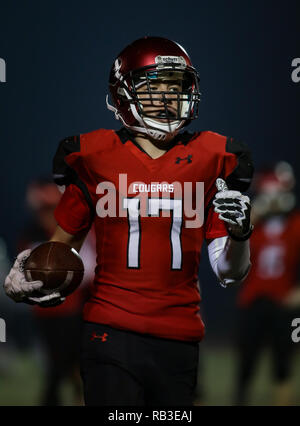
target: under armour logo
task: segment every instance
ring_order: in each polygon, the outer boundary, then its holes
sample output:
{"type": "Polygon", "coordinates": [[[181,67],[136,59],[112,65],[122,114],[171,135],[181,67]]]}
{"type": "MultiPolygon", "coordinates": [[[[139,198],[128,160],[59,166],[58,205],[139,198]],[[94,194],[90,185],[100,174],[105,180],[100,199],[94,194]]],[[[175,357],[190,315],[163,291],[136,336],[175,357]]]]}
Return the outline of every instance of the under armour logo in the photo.
{"type": "Polygon", "coordinates": [[[188,160],[186,161],[189,163],[193,162],[192,161],[192,155],[188,155],[187,157],[183,158],[177,157],[175,163],[178,164],[180,163],[180,161],[188,160]]]}
{"type": "Polygon", "coordinates": [[[107,341],[107,338],[108,334],[107,333],[103,333],[103,335],[97,335],[97,333],[95,332],[93,332],[91,337],[90,340],[93,341],[96,339],[101,339],[102,343],[103,342],[107,341]]]}

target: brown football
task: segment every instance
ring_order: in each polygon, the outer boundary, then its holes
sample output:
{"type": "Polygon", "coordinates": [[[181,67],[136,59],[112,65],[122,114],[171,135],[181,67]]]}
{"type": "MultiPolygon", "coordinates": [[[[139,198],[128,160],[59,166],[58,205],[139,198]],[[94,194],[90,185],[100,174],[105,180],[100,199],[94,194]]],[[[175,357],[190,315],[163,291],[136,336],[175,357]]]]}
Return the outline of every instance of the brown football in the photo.
{"type": "Polygon", "coordinates": [[[51,293],[54,291],[59,291],[62,296],[66,296],[73,292],[81,283],[84,273],[84,265],[78,253],[73,248],[66,244],[59,242],[48,242],[40,245],[33,250],[24,265],[24,272],[27,281],[34,281],[39,280],[43,282],[43,287],[37,291],[43,295],[51,293]]]}

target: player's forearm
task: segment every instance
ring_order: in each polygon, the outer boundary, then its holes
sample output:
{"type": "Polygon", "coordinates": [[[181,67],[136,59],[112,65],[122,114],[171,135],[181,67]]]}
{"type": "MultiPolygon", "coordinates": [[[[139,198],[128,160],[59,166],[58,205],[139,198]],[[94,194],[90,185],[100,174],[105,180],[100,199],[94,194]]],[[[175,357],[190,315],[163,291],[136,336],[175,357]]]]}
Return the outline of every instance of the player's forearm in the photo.
{"type": "Polygon", "coordinates": [[[69,245],[74,248],[78,253],[85,239],[88,232],[88,230],[79,233],[74,235],[70,234],[65,231],[58,225],[57,225],[56,229],[53,235],[50,240],[51,241],[57,241],[62,242],[69,245]]]}
{"type": "Polygon", "coordinates": [[[226,241],[225,245],[219,258],[217,264],[219,274],[222,279],[232,279],[241,280],[244,278],[250,267],[250,255],[249,240],[243,241],[236,241],[228,237],[226,241]]]}
{"type": "Polygon", "coordinates": [[[243,241],[236,241],[228,237],[223,237],[212,240],[208,247],[210,263],[221,284],[225,286],[235,284],[241,282],[246,277],[251,265],[250,260],[250,255],[249,240],[243,241]]]}

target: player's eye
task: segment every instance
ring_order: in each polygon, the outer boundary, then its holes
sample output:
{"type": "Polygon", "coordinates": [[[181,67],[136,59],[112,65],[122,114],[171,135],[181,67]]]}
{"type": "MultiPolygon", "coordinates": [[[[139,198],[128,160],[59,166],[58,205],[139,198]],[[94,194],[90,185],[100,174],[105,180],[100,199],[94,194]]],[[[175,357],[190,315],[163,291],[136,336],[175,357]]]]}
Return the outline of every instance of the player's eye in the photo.
{"type": "Polygon", "coordinates": [[[170,88],[169,86],[169,91],[174,92],[179,92],[180,90],[181,89],[177,86],[171,86],[170,88]]]}

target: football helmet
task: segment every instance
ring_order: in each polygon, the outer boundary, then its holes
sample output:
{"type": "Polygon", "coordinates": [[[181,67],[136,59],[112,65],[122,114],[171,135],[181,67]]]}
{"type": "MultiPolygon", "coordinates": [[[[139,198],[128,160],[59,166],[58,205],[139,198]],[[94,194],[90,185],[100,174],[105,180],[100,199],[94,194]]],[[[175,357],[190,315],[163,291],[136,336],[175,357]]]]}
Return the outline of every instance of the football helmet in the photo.
{"type": "Polygon", "coordinates": [[[176,42],[160,37],[145,37],[135,41],[124,49],[116,58],[110,72],[109,87],[113,105],[106,99],[108,109],[114,112],[116,119],[121,120],[124,126],[133,132],[145,134],[156,140],[170,140],[178,133],[179,129],[189,124],[191,120],[197,118],[200,95],[198,83],[199,77],[186,51],[176,42]],[[158,90],[161,83],[164,83],[163,87],[169,89],[165,91],[158,90]]]}

